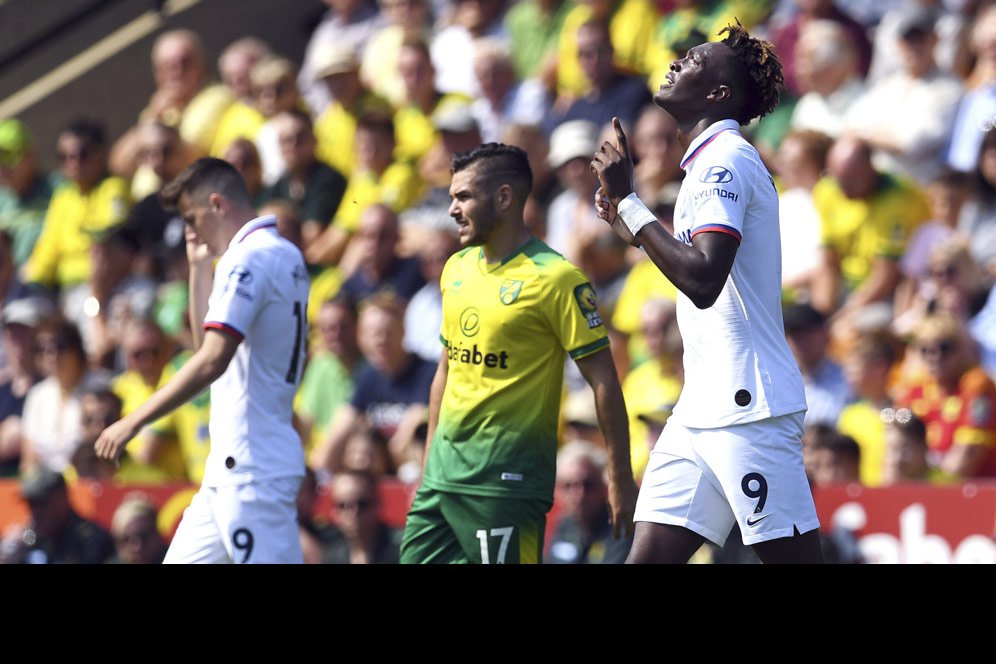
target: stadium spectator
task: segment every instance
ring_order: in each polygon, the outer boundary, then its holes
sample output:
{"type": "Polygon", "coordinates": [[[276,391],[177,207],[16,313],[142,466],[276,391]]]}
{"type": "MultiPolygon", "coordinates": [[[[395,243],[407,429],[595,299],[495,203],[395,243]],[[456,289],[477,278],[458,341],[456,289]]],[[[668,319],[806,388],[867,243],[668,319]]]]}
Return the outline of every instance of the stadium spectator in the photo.
{"type": "Polygon", "coordinates": [[[350,249],[354,253],[357,267],[354,273],[343,282],[340,293],[361,305],[366,299],[379,292],[387,293],[406,302],[427,283],[422,276],[418,259],[414,257],[402,258],[397,255],[399,236],[397,215],[385,204],[375,204],[366,208],[361,215],[359,224],[350,249]]]}
{"type": "Polygon", "coordinates": [[[559,125],[551,136],[547,165],[554,171],[563,191],[550,204],[546,218],[546,242],[554,250],[576,263],[583,236],[592,236],[601,231],[604,224],[600,223],[591,204],[597,185],[588,168],[591,156],[598,147],[598,126],[586,120],[576,120],[559,125]]]}
{"type": "Polygon", "coordinates": [[[258,207],[262,204],[264,191],[262,165],[258,149],[255,144],[247,139],[236,139],[227,149],[223,158],[231,164],[239,173],[242,177],[254,206],[258,207]]]}
{"type": "Polygon", "coordinates": [[[18,268],[27,261],[42,230],[45,214],[59,181],[55,174],[48,174],[41,170],[34,142],[26,126],[17,119],[11,118],[0,121],[0,229],[9,233],[13,240],[13,261],[18,268]]]}
{"type": "Polygon", "coordinates": [[[827,20],[820,20],[807,24],[802,31],[802,37],[794,48],[801,96],[793,111],[790,124],[793,129],[818,131],[836,138],[841,135],[845,115],[861,96],[865,89],[858,70],[857,53],[849,34],[838,23],[827,20]]]}
{"type": "MultiPolygon", "coordinates": [[[[381,12],[388,23],[373,34],[362,55],[360,73],[361,82],[376,94],[386,99],[397,109],[405,103],[405,86],[399,60],[403,45],[408,42],[419,41],[427,44],[432,37],[430,0],[380,0],[381,12]]],[[[433,87],[435,75],[432,71],[433,87]]]]}
{"type": "Polygon", "coordinates": [[[555,84],[557,65],[556,55],[558,43],[566,17],[575,7],[574,0],[520,0],[511,6],[505,16],[504,26],[518,78],[523,79],[534,78],[542,80],[548,89],[552,89],[555,84]]]}
{"type": "Polygon", "coordinates": [[[507,0],[454,0],[452,22],[437,33],[430,47],[432,61],[436,74],[436,88],[445,93],[459,93],[469,97],[476,97],[480,94],[473,68],[474,43],[485,36],[507,40],[502,22],[508,4],[507,0]]]}
{"type": "Polygon", "coordinates": [[[805,422],[807,426],[815,424],[835,425],[842,410],[851,398],[851,390],[845,379],[843,369],[828,354],[830,336],[826,318],[809,304],[793,303],[785,307],[783,315],[785,333],[790,347],[802,374],[808,406],[805,422]]]}
{"type": "Polygon", "coordinates": [[[278,199],[294,202],[302,216],[301,233],[303,246],[307,247],[329,226],[338,209],[346,188],[346,180],[342,174],[318,160],[315,155],[316,143],[310,117],[302,110],[283,111],[274,118],[274,122],[286,171],[262,196],[267,201],[278,199]]]}
{"type": "MultiPolygon", "coordinates": [[[[351,432],[343,447],[343,452],[340,465],[331,468],[333,476],[338,473],[345,472],[357,472],[368,473],[377,479],[394,474],[395,467],[388,442],[378,431],[364,424],[351,432]]],[[[399,440],[398,445],[399,449],[403,447],[403,441],[399,440]]]]}
{"type": "Polygon", "coordinates": [[[676,193],[675,185],[680,181],[684,174],[680,167],[683,152],[677,138],[677,125],[673,117],[666,113],[661,113],[652,105],[646,105],[638,117],[634,129],[633,149],[635,162],[636,191],[641,198],[652,210],[662,204],[672,204],[676,193]]]}
{"type": "Polygon", "coordinates": [[[914,229],[930,217],[929,203],[915,185],[890,173],[880,172],[872,166],[870,146],[856,138],[844,137],[835,142],[828,155],[827,164],[828,175],[813,188],[813,199],[821,218],[821,242],[824,246],[822,260],[812,287],[812,305],[826,314],[839,309],[837,320],[846,322],[847,317],[870,303],[891,299],[900,277],[898,262],[914,229]]]}
{"type": "MultiPolygon", "coordinates": [[[[139,123],[155,121],[177,128],[183,140],[205,154],[211,149],[219,121],[233,101],[232,93],[222,84],[208,84],[208,65],[200,37],[190,30],[178,29],[162,33],[154,42],[151,53],[155,90],[138,119],[139,123]]],[[[114,143],[110,157],[110,169],[117,175],[131,180],[138,167],[139,153],[136,130],[132,128],[114,143]]]]}
{"type": "Polygon", "coordinates": [[[436,366],[407,352],[403,345],[404,308],[400,302],[390,296],[379,294],[368,299],[359,316],[358,333],[359,346],[368,364],[357,376],[352,399],[341,405],[332,418],[325,441],[311,453],[310,464],[314,469],[332,469],[341,466],[347,440],[352,432],[362,423],[366,423],[388,440],[396,436],[400,439],[410,439],[410,434],[423,419],[436,366]]]}
{"type": "Polygon", "coordinates": [[[131,204],[124,179],[107,175],[106,136],[103,125],[81,117],[70,122],[60,131],[57,141],[57,153],[62,174],[67,181],[56,189],[49,205],[41,234],[24,269],[24,279],[57,290],[64,299],[72,290],[84,284],[91,272],[90,249],[93,235],[123,222],[131,204]]]}
{"type": "Polygon", "coordinates": [[[958,78],[939,69],[933,54],[937,41],[934,13],[924,8],[911,8],[899,26],[899,39],[904,65],[902,70],[872,85],[848,110],[844,122],[845,130],[861,138],[873,148],[876,166],[885,171],[900,173],[925,185],[935,177],[943,164],[955,113],[963,93],[963,86],[958,78]]]}
{"type": "Polygon", "coordinates": [[[807,300],[822,257],[820,244],[821,226],[820,216],[814,204],[812,192],[825,171],[827,154],[833,141],[826,134],[809,130],[794,130],[785,137],[778,149],[774,164],[781,186],[779,194],[779,222],[782,250],[782,286],[797,300],[807,300]]]}
{"type": "Polygon", "coordinates": [[[892,372],[897,359],[896,342],[890,335],[880,333],[861,335],[846,351],[844,366],[845,379],[855,398],[841,412],[836,426],[840,432],[853,438],[861,448],[861,463],[860,472],[862,484],[871,487],[879,486],[885,445],[885,432],[881,414],[883,410],[894,405],[890,393],[892,372]]]}
{"type": "Polygon", "coordinates": [[[314,130],[317,141],[316,157],[349,179],[357,165],[357,150],[355,146],[358,121],[360,117],[370,113],[391,114],[391,108],[388,102],[378,97],[364,87],[359,78],[359,64],[356,51],[341,43],[333,43],[325,46],[317,52],[315,73],[333,95],[333,99],[315,120],[314,130]]]}
{"type": "Polygon", "coordinates": [[[297,399],[297,415],[311,435],[303,437],[308,451],[326,438],[328,427],[337,409],[352,397],[355,382],[357,377],[366,364],[357,344],[357,314],[355,304],[344,297],[337,297],[322,303],[314,324],[318,334],[318,344],[310,354],[297,399]]]}
{"type": "Polygon", "coordinates": [[[117,552],[106,562],[122,564],[140,564],[149,565],[162,563],[168,546],[157,528],[157,520],[158,512],[154,504],[142,494],[130,494],[124,498],[112,516],[111,531],[117,552]]]}
{"type": "Polygon", "coordinates": [[[65,474],[77,480],[110,481],[115,479],[122,482],[143,482],[151,479],[133,461],[130,456],[123,458],[119,468],[98,458],[94,446],[101,432],[108,426],[120,418],[122,402],[120,397],[110,390],[110,386],[105,383],[87,386],[83,391],[80,402],[81,420],[81,437],[70,459],[70,465],[65,474]]]}
{"type": "Polygon", "coordinates": [[[37,336],[40,370],[47,377],[28,390],[23,410],[21,464],[22,473],[30,469],[41,468],[61,472],[65,470],[75,449],[81,438],[81,399],[87,373],[87,358],[79,331],[71,322],[60,321],[39,329],[37,336]]]}
{"type": "Polygon", "coordinates": [[[547,95],[541,82],[533,79],[517,81],[513,60],[507,42],[494,38],[483,38],[476,41],[474,48],[474,72],[481,93],[473,102],[472,109],[484,142],[499,142],[508,127],[514,124],[540,126],[548,110],[547,95]]]}
{"type": "Polygon", "coordinates": [[[615,538],[608,509],[608,489],[603,476],[607,462],[604,450],[586,442],[575,441],[566,444],[558,451],[555,495],[560,508],[560,517],[555,525],[545,562],[557,564],[623,564],[629,552],[633,537],[615,538]]]}
{"type": "Polygon", "coordinates": [[[952,168],[965,172],[971,172],[976,168],[983,139],[983,133],[996,126],[996,5],[981,5],[980,12],[974,22],[971,35],[971,55],[976,64],[975,69],[966,82],[966,93],[961,102],[954,124],[947,156],[948,163],[952,168]]]}
{"type": "Polygon", "coordinates": [[[402,531],[386,525],[379,518],[380,503],[376,478],[368,473],[348,471],[334,475],[330,484],[330,492],[335,511],[335,523],[340,536],[327,545],[322,562],[328,564],[398,564],[402,531]]]}
{"type": "Polygon", "coordinates": [[[996,378],[996,284],[990,290],[984,306],[969,322],[969,328],[972,336],[978,346],[980,355],[980,362],[990,376],[996,378]]]}
{"type": "Polygon", "coordinates": [[[861,462],[861,449],[854,439],[844,434],[836,433],[825,438],[819,439],[814,445],[811,451],[812,461],[812,481],[814,486],[820,487],[859,482],[859,469],[861,462]]]}
{"type": "Polygon", "coordinates": [[[577,54],[586,84],[586,92],[571,103],[562,111],[555,108],[547,118],[546,130],[551,133],[555,126],[573,120],[586,120],[592,122],[599,128],[611,122],[613,117],[618,117],[628,127],[633,126],[641,109],[651,102],[645,79],[628,73],[618,68],[613,59],[613,43],[610,38],[610,29],[606,24],[593,20],[580,25],[577,34],[577,54]]]}
{"type": "Polygon", "coordinates": [[[299,535],[305,564],[321,564],[326,547],[338,537],[338,530],[317,511],[317,503],[320,493],[320,489],[315,472],[307,467],[296,501],[297,517],[299,528],[299,535]]]}
{"type": "Polygon", "coordinates": [[[286,166],[279,141],[276,118],[283,112],[298,110],[302,112],[303,106],[296,84],[296,69],[293,63],[285,58],[273,56],[262,59],[251,70],[250,77],[254,102],[259,111],[263,115],[264,121],[255,135],[255,142],[263,169],[262,177],[265,184],[270,187],[285,173],[286,166]]]}
{"type": "Polygon", "coordinates": [[[21,496],[28,505],[31,516],[26,524],[5,535],[2,550],[5,563],[51,564],[99,564],[105,562],[114,551],[114,543],[111,535],[95,523],[81,517],[72,507],[64,478],[60,473],[46,469],[38,469],[25,474],[21,482],[21,496]]]}
{"type": "Polygon", "coordinates": [[[425,285],[411,297],[405,312],[405,330],[404,345],[407,350],[430,362],[437,362],[443,349],[439,339],[439,331],[442,320],[442,299],[440,287],[440,279],[443,268],[447,260],[458,248],[458,243],[454,233],[448,230],[442,230],[431,233],[419,251],[418,260],[425,285]]]}
{"type": "Polygon", "coordinates": [[[804,91],[800,78],[796,56],[798,43],[809,40],[808,36],[803,35],[806,27],[815,21],[826,20],[839,24],[853,45],[856,57],[857,71],[862,78],[867,75],[870,65],[872,48],[864,27],[836,6],[834,0],[794,0],[799,10],[786,24],[775,29],[772,34],[771,39],[775,46],[775,50],[784,64],[783,69],[786,87],[790,95],[798,96],[804,91]]]}
{"type": "Polygon", "coordinates": [[[22,444],[22,428],[21,419],[27,393],[42,378],[36,363],[36,350],[35,345],[37,328],[55,313],[54,308],[45,299],[33,297],[14,301],[4,305],[0,318],[3,328],[3,342],[5,366],[0,374],[0,477],[12,477],[18,474],[22,444]]]}
{"type": "Polygon", "coordinates": [[[322,57],[327,48],[340,45],[356,53],[363,52],[367,43],[385,22],[374,3],[363,0],[323,0],[329,9],[313,32],[308,42],[297,80],[297,86],[313,117],[318,118],[337,97],[335,90],[331,90],[322,83],[322,70],[328,61],[322,57]]]}
{"type": "Polygon", "coordinates": [[[579,44],[579,29],[586,23],[593,21],[607,24],[611,42],[610,56],[615,66],[622,70],[645,76],[652,66],[647,60],[654,38],[660,13],[649,0],[582,0],[565,16],[557,47],[556,90],[558,94],[558,106],[589,93],[589,82],[585,76],[579,44]]]}
{"type": "Polygon", "coordinates": [[[956,479],[996,476],[996,386],[974,359],[972,346],[963,324],[954,317],[939,314],[925,319],[916,329],[912,349],[917,353],[921,371],[898,389],[895,403],[908,408],[926,424],[930,466],[956,479]]]}
{"type": "Polygon", "coordinates": [[[958,220],[958,230],[969,239],[969,249],[973,258],[989,272],[996,279],[996,126],[984,133],[974,169],[973,191],[968,201],[963,207],[958,220]]]}
{"type": "Polygon", "coordinates": [[[230,92],[234,101],[220,118],[209,153],[212,157],[222,157],[231,142],[238,138],[254,139],[266,119],[260,109],[256,104],[250,74],[255,65],[269,55],[269,48],[266,43],[253,37],[244,37],[228,45],[219,58],[218,66],[222,81],[230,92]]]}
{"type": "Polygon", "coordinates": [[[907,408],[883,410],[882,417],[885,424],[885,450],[881,480],[881,487],[910,482],[924,482],[937,478],[937,473],[930,468],[927,460],[928,450],[926,425],[907,408]]]}

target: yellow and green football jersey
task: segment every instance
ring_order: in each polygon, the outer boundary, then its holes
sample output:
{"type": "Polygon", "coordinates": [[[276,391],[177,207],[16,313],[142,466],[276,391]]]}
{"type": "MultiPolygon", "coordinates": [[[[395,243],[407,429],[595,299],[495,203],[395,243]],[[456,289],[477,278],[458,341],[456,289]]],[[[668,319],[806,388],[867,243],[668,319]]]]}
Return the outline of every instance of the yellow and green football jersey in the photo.
{"type": "Polygon", "coordinates": [[[449,355],[448,375],[438,423],[430,448],[423,483],[431,489],[488,496],[511,496],[552,502],[556,460],[558,416],[561,402],[565,352],[578,359],[608,347],[609,342],[596,306],[595,294],[585,274],[535,237],[502,262],[488,265],[479,247],[466,248],[450,258],[442,274],[443,314],[441,340],[449,355]]]}

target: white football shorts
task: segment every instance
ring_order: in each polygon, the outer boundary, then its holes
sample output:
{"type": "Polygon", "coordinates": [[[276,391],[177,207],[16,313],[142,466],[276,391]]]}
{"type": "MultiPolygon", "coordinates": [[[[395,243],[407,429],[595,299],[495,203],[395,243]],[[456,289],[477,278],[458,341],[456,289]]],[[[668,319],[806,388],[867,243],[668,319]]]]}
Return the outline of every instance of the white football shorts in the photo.
{"type": "Polygon", "coordinates": [[[254,483],[217,487],[201,487],[184,513],[164,560],[164,564],[188,564],[193,563],[280,564],[303,563],[297,520],[296,498],[301,482],[301,478],[289,477],[254,483]]]}
{"type": "Polygon", "coordinates": [[[650,456],[635,510],[635,520],[686,527],[721,547],[737,522],[745,545],[792,536],[797,531],[801,534],[820,527],[812,495],[803,465],[801,441],[805,411],[758,421],[713,429],[687,428],[669,419],[650,456]]]}

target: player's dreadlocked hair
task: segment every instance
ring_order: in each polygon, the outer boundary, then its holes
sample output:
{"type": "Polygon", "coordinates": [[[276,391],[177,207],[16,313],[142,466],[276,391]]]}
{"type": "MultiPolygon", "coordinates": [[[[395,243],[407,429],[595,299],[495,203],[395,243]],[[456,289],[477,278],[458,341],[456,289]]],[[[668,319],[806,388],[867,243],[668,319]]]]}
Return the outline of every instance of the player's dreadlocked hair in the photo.
{"type": "Polygon", "coordinates": [[[718,32],[720,36],[726,33],[726,37],[721,41],[733,51],[736,62],[741,64],[745,84],[745,99],[741,109],[741,116],[736,119],[744,126],[756,117],[762,117],[774,110],[779,101],[780,90],[784,85],[782,66],[770,42],[751,37],[737,18],[736,25],[729,25],[718,32]]]}

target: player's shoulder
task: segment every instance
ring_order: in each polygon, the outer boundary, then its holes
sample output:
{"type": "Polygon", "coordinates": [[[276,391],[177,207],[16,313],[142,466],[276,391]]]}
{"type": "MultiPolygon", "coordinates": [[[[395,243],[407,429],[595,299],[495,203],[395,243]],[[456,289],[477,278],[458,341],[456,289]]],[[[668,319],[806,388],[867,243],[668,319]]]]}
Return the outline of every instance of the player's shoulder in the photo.
{"type": "Polygon", "coordinates": [[[561,254],[538,238],[533,238],[523,249],[521,253],[523,264],[535,270],[538,276],[544,281],[556,283],[563,279],[583,274],[577,267],[561,254]]]}

